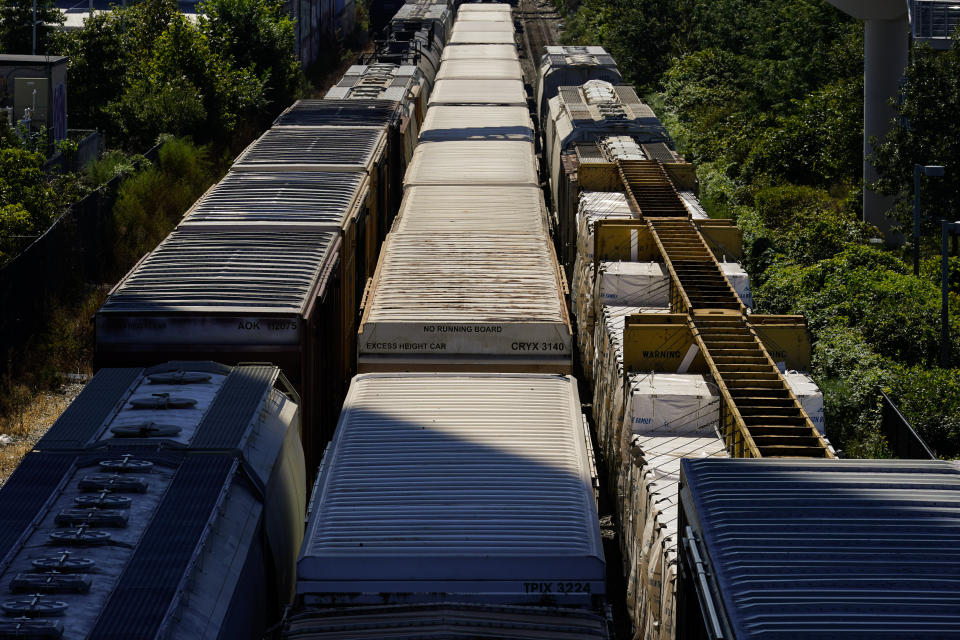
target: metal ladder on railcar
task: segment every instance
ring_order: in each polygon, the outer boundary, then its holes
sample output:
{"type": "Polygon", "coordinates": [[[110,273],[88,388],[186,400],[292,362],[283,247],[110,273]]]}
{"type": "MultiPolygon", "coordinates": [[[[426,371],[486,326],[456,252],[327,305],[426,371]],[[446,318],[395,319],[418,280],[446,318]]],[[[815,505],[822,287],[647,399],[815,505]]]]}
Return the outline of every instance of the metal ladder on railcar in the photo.
{"type": "Polygon", "coordinates": [[[729,451],[736,457],[834,457],[832,450],[808,417],[750,324],[745,307],[730,284],[699,230],[689,218],[686,208],[661,163],[657,161],[617,161],[618,170],[628,196],[647,225],[664,261],[672,282],[671,305],[674,311],[688,314],[691,331],[723,398],[721,414],[722,431],[729,451]]]}

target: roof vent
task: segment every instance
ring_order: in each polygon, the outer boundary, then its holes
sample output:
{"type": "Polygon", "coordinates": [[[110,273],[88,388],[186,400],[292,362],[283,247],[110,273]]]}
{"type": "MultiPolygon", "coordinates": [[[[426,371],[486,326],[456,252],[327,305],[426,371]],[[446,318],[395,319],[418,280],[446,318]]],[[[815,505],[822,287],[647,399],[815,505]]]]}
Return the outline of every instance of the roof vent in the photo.
{"type": "Polygon", "coordinates": [[[64,574],[52,573],[48,574],[26,573],[19,573],[11,582],[11,590],[17,592],[48,593],[85,593],[89,591],[92,582],[90,577],[82,574],[64,574]]]}
{"type": "Polygon", "coordinates": [[[111,431],[115,437],[121,438],[126,437],[132,438],[141,437],[175,437],[182,431],[181,427],[174,425],[163,425],[152,422],[145,422],[140,424],[130,425],[124,425],[111,427],[111,431]]]}
{"type": "Polygon", "coordinates": [[[120,473],[131,472],[136,472],[149,473],[153,466],[153,463],[148,461],[132,459],[128,454],[121,459],[109,460],[101,461],[99,464],[100,468],[106,471],[111,471],[120,473]]]}
{"type": "Polygon", "coordinates": [[[21,618],[16,620],[0,620],[0,638],[14,638],[28,640],[55,640],[61,638],[63,634],[63,627],[60,622],[47,620],[34,620],[26,618],[21,618]]]}
{"type": "Polygon", "coordinates": [[[189,372],[181,370],[154,374],[147,376],[151,384],[171,384],[175,385],[196,384],[210,381],[212,376],[208,374],[200,372],[189,372]]]}
{"type": "Polygon", "coordinates": [[[146,396],[130,399],[131,408],[138,409],[149,409],[153,410],[176,409],[184,409],[191,408],[197,404],[197,400],[191,398],[171,396],[169,393],[159,393],[146,396]]]}
{"type": "Polygon", "coordinates": [[[56,571],[62,573],[70,573],[81,572],[90,570],[96,565],[93,559],[81,557],[72,557],[70,551],[65,551],[56,555],[39,558],[32,560],[32,566],[39,571],[56,571]]]}
{"type": "Polygon", "coordinates": [[[43,616],[58,615],[67,609],[69,605],[64,602],[44,597],[40,594],[36,594],[32,597],[18,600],[6,601],[0,604],[0,608],[9,615],[18,615],[31,618],[43,616]]]}
{"type": "Polygon", "coordinates": [[[74,509],[62,509],[55,517],[54,523],[59,526],[71,526],[82,525],[123,528],[127,526],[127,511],[115,509],[74,509]]]}
{"type": "Polygon", "coordinates": [[[99,508],[126,509],[130,507],[132,501],[129,497],[113,495],[106,490],[96,495],[84,495],[75,497],[74,502],[78,507],[99,508]]]}
{"type": "Polygon", "coordinates": [[[83,477],[79,483],[79,488],[83,491],[112,491],[130,493],[130,492],[141,493],[147,491],[148,483],[144,478],[136,476],[129,476],[118,474],[92,474],[83,477]]]}
{"type": "Polygon", "coordinates": [[[75,530],[54,531],[49,534],[50,540],[57,544],[65,544],[73,546],[94,546],[106,544],[111,541],[111,533],[93,529],[89,529],[85,526],[81,526],[75,530]]]}

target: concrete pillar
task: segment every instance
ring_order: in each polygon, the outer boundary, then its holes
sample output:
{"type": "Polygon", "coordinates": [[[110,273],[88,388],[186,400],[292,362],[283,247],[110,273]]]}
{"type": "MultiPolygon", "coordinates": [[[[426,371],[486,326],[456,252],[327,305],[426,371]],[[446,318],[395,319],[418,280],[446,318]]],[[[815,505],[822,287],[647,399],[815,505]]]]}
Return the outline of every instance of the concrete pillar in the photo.
{"type": "MultiPolygon", "coordinates": [[[[863,172],[865,183],[876,181],[877,173],[867,158],[872,152],[871,137],[881,138],[889,131],[895,112],[887,103],[898,94],[900,81],[908,61],[909,33],[908,0],[826,0],[832,5],[865,23],[864,115],[864,155],[863,172]]],[[[865,188],[863,196],[863,218],[865,222],[875,225],[883,232],[888,243],[903,243],[903,235],[888,233],[893,222],[885,215],[892,206],[892,199],[865,188]]]]}
{"type": "MultiPolygon", "coordinates": [[[[863,173],[866,184],[875,181],[878,175],[868,158],[873,152],[873,147],[870,143],[871,138],[882,138],[891,128],[891,122],[897,114],[888,102],[899,93],[899,84],[908,61],[908,40],[909,24],[906,13],[901,18],[892,20],[874,19],[865,20],[864,47],[865,59],[864,82],[864,152],[863,173]]],[[[865,222],[877,226],[887,237],[888,242],[902,243],[902,238],[893,238],[888,234],[892,221],[885,214],[893,206],[893,198],[884,196],[865,187],[863,197],[864,203],[863,218],[865,222]]]]}

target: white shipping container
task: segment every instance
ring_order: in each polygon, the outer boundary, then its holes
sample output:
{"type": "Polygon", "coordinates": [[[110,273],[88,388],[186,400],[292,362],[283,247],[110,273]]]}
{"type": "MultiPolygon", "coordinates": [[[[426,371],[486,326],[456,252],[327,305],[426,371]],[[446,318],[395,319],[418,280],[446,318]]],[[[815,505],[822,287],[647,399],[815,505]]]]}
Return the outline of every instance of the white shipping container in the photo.
{"type": "Polygon", "coordinates": [[[431,106],[444,104],[449,105],[462,104],[466,105],[477,104],[516,106],[526,106],[526,96],[521,78],[512,79],[489,79],[483,80],[461,79],[446,79],[437,81],[428,103],[431,106]]]}
{"type": "Polygon", "coordinates": [[[544,238],[548,237],[547,214],[541,189],[533,186],[516,187],[504,186],[419,186],[406,189],[394,229],[398,232],[435,233],[462,232],[539,234],[544,238]]]}
{"type": "Polygon", "coordinates": [[[472,21],[468,20],[462,21],[458,20],[454,25],[452,32],[454,35],[475,32],[502,33],[513,34],[515,30],[514,24],[512,20],[496,21],[492,20],[484,21],[472,21]]]}
{"type": "Polygon", "coordinates": [[[483,140],[519,140],[533,143],[534,139],[534,131],[533,124],[526,107],[512,106],[444,106],[440,105],[429,108],[420,135],[420,142],[483,140]]]}
{"type": "Polygon", "coordinates": [[[753,307],[752,293],[748,274],[740,264],[735,262],[721,262],[720,266],[727,280],[734,289],[742,302],[749,307],[753,307]]]}
{"type": "Polygon", "coordinates": [[[388,604],[422,601],[482,602],[501,604],[541,603],[547,595],[554,604],[589,605],[604,594],[604,561],[592,484],[593,474],[575,380],[568,376],[499,374],[405,374],[358,375],[352,381],[335,435],[321,465],[310,503],[310,515],[299,561],[297,591],[306,604],[323,605],[343,602],[388,604]]]}
{"type": "Polygon", "coordinates": [[[597,221],[612,219],[631,219],[637,217],[630,208],[624,192],[601,192],[585,191],[580,194],[579,205],[577,213],[578,243],[578,253],[588,262],[592,262],[594,258],[595,241],[594,236],[594,227],[597,221]]]}
{"type": "Polygon", "coordinates": [[[404,187],[423,185],[492,185],[535,186],[539,185],[533,144],[521,141],[444,141],[419,144],[404,179],[404,187]]]}
{"type": "Polygon", "coordinates": [[[437,80],[450,79],[468,79],[472,80],[491,79],[522,79],[523,75],[519,62],[515,60],[495,59],[493,60],[449,60],[442,63],[436,78],[437,80]]]}
{"type": "Polygon", "coordinates": [[[519,60],[519,54],[515,44],[511,43],[507,44],[465,44],[457,46],[444,47],[441,61],[456,60],[468,60],[472,59],[487,60],[494,60],[498,59],[515,60],[519,60]]]}
{"type": "Polygon", "coordinates": [[[515,44],[515,34],[513,33],[491,31],[477,32],[455,32],[452,34],[447,48],[451,45],[494,44],[515,44]]]}
{"type": "Polygon", "coordinates": [[[795,371],[786,371],[783,375],[785,380],[816,428],[822,435],[826,435],[823,394],[809,374],[795,371]]]}
{"type": "Polygon", "coordinates": [[[662,264],[657,262],[599,262],[594,299],[598,305],[665,307],[670,305],[670,283],[669,276],[662,264]]]}
{"type": "Polygon", "coordinates": [[[510,11],[497,11],[475,12],[468,11],[466,12],[461,12],[457,18],[458,23],[469,22],[512,22],[512,16],[510,11]]]}
{"type": "Polygon", "coordinates": [[[510,12],[512,7],[507,3],[468,3],[460,5],[458,17],[467,13],[480,12],[510,12]]]}
{"type": "Polygon", "coordinates": [[[634,434],[676,436],[682,434],[693,435],[719,422],[720,397],[701,374],[688,374],[644,373],[630,375],[630,409],[625,418],[634,434]]]}
{"type": "Polygon", "coordinates": [[[568,372],[572,364],[571,333],[552,244],[541,235],[489,233],[392,233],[385,245],[358,337],[360,370],[408,370],[441,364],[531,371],[568,372]]]}

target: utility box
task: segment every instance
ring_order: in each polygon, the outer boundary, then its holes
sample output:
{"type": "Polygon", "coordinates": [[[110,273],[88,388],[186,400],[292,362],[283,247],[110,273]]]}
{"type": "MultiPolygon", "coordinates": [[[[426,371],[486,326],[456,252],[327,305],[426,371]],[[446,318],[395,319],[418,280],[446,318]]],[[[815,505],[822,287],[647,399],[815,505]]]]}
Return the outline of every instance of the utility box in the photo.
{"type": "Polygon", "coordinates": [[[20,122],[24,116],[24,110],[28,107],[32,109],[31,128],[35,130],[45,126],[55,140],[64,140],[67,135],[67,57],[61,56],[0,54],[0,107],[14,107],[13,119],[20,122]]]}

